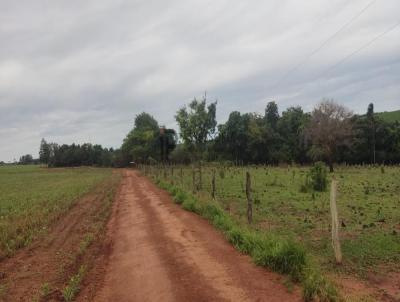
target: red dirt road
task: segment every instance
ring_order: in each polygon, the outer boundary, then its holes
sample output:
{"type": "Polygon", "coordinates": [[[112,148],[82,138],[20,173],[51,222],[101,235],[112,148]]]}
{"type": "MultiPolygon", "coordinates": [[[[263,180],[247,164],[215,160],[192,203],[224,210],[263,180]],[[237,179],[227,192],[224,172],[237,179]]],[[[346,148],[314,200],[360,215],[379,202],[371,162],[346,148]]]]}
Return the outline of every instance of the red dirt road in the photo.
{"type": "MultiPolygon", "coordinates": [[[[174,204],[167,193],[159,189],[143,176],[133,170],[124,170],[121,187],[114,205],[112,216],[108,226],[107,236],[111,244],[111,249],[104,272],[103,282],[98,286],[93,301],[141,301],[281,301],[302,301],[299,292],[289,293],[283,283],[282,277],[254,265],[249,257],[239,253],[206,221],[193,213],[187,212],[174,204]]],[[[81,295],[79,300],[87,300],[81,295]]]]}

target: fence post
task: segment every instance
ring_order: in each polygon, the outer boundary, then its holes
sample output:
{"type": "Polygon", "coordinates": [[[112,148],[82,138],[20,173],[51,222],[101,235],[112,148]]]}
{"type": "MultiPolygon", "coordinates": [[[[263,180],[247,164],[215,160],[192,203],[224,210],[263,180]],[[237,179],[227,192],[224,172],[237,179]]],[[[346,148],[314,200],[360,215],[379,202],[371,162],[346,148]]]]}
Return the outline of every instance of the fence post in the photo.
{"type": "Polygon", "coordinates": [[[202,168],[201,161],[199,161],[199,176],[198,189],[199,191],[202,190],[202,168]]]}
{"type": "Polygon", "coordinates": [[[332,219],[332,244],[334,251],[336,261],[337,265],[342,263],[342,256],[340,243],[339,236],[339,224],[337,206],[336,200],[337,198],[337,181],[334,177],[332,180],[331,186],[330,199],[330,207],[332,219]]]}
{"type": "Polygon", "coordinates": [[[252,222],[252,204],[253,204],[251,188],[251,178],[250,173],[248,170],[246,173],[246,193],[248,205],[247,212],[248,223],[251,224],[252,222]]]}
{"type": "Polygon", "coordinates": [[[212,197],[215,201],[215,196],[216,186],[215,188],[216,183],[215,178],[215,173],[216,175],[215,169],[212,169],[212,175],[211,190],[212,188],[211,195],[212,197]]]}
{"type": "Polygon", "coordinates": [[[182,187],[183,187],[183,169],[181,166],[180,171],[180,179],[182,187]]]}
{"type": "Polygon", "coordinates": [[[194,195],[196,192],[196,187],[195,174],[195,170],[193,165],[192,168],[192,191],[194,195]]]}

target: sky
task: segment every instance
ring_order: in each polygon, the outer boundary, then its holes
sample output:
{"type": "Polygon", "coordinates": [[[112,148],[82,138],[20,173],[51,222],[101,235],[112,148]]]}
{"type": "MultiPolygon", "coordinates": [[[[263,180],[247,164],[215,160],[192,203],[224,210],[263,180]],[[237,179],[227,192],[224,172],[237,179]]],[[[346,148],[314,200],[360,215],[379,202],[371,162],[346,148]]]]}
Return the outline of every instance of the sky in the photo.
{"type": "Polygon", "coordinates": [[[196,97],[201,98],[206,91],[208,101],[217,101],[217,119],[222,124],[232,110],[263,113],[268,101],[276,101],[280,111],[298,105],[308,112],[324,98],[332,98],[357,113],[365,112],[369,102],[374,102],[376,111],[388,111],[400,109],[400,24],[400,0],[303,0],[238,1],[218,0],[145,0],[141,1],[101,0],[35,0],[0,0],[0,161],[9,162],[27,153],[37,157],[41,138],[58,143],[99,143],[106,147],[119,147],[124,137],[133,126],[134,117],[145,110],[165,126],[177,128],[174,118],[176,111],[196,97]]]}

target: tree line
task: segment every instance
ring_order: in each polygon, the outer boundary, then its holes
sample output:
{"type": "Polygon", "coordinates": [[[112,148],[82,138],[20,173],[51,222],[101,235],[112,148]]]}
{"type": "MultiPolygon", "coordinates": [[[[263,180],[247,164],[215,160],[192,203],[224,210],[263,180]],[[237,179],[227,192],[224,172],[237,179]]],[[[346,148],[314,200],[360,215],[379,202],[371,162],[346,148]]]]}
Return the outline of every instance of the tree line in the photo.
{"type": "Polygon", "coordinates": [[[176,131],[160,125],[154,117],[144,111],[135,117],[133,128],[127,135],[118,149],[108,149],[98,145],[84,144],[60,145],[42,140],[40,148],[39,161],[53,167],[88,165],[122,167],[134,163],[149,163],[164,162],[187,163],[198,161],[228,161],[239,164],[269,164],[292,163],[306,164],[321,160],[326,162],[332,172],[334,163],[361,164],[400,164],[400,121],[386,122],[374,113],[374,104],[369,104],[365,114],[355,115],[348,109],[332,100],[323,100],[310,112],[304,112],[300,106],[290,107],[279,113],[278,106],[274,101],[267,103],[264,114],[252,113],[231,112],[226,123],[218,124],[216,120],[217,102],[208,103],[205,97],[199,100],[195,98],[187,105],[180,108],[176,113],[175,118],[179,128],[179,138],[176,131]]]}
{"type": "MultiPolygon", "coordinates": [[[[400,163],[400,122],[387,122],[377,116],[374,112],[374,106],[371,102],[366,109],[366,113],[357,115],[352,113],[348,108],[328,99],[323,100],[310,112],[304,112],[300,106],[289,107],[280,114],[276,102],[269,102],[266,106],[264,114],[254,113],[242,113],[238,111],[231,112],[226,122],[218,125],[216,119],[217,102],[207,104],[207,100],[204,98],[200,100],[195,99],[177,111],[175,118],[179,128],[180,140],[176,142],[176,146],[167,159],[173,162],[186,163],[200,160],[207,161],[227,161],[243,164],[269,164],[292,163],[307,164],[317,161],[325,161],[332,172],[334,163],[361,164],[395,164],[400,163]]],[[[142,162],[147,160],[151,161],[155,159],[150,152],[143,152],[139,157],[133,150],[139,147],[131,140],[132,146],[125,143],[130,140],[128,135],[123,145],[130,154],[131,158],[142,162]]],[[[140,149],[152,146],[153,139],[149,135],[147,140],[141,140],[140,149]]],[[[137,117],[147,116],[155,125],[156,121],[145,112],[137,117]]],[[[133,131],[141,132],[140,127],[135,127],[133,131]]],[[[153,133],[157,133],[156,126],[153,133]]]]}
{"type": "Polygon", "coordinates": [[[79,144],[73,144],[69,145],[65,144],[59,145],[56,143],[49,143],[43,138],[40,145],[39,158],[39,162],[46,164],[50,167],[62,167],[85,166],[97,166],[108,167],[113,166],[115,158],[115,152],[111,147],[110,149],[104,148],[100,145],[94,145],[87,143],[81,145],[79,144]]]}

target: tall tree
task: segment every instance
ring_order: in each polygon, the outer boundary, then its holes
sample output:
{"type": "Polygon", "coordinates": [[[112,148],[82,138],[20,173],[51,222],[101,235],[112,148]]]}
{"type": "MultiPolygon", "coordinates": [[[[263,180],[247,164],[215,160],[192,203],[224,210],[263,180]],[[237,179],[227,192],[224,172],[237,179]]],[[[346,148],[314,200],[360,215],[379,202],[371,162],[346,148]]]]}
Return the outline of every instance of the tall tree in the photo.
{"type": "Polygon", "coordinates": [[[245,152],[247,144],[248,139],[247,130],[248,126],[247,119],[237,111],[230,112],[230,114],[227,122],[218,126],[218,135],[216,139],[216,145],[217,151],[224,153],[225,156],[231,160],[235,160],[236,162],[239,160],[245,160],[245,152]]]}
{"type": "Polygon", "coordinates": [[[122,145],[121,150],[124,155],[125,164],[132,160],[139,161],[145,161],[151,158],[156,159],[158,156],[158,145],[159,129],[158,122],[152,116],[147,113],[143,112],[135,117],[134,127],[128,134],[124,140],[122,145]]]}
{"type": "Polygon", "coordinates": [[[168,161],[170,153],[174,150],[177,144],[177,135],[175,130],[173,129],[168,129],[162,126],[161,128],[160,126],[159,144],[160,154],[161,161],[168,161]]]}
{"type": "Polygon", "coordinates": [[[367,112],[366,116],[368,125],[368,133],[369,133],[368,137],[368,141],[370,153],[370,158],[371,162],[375,164],[376,162],[376,122],[374,114],[374,106],[371,102],[368,106],[367,112]]]}
{"type": "Polygon", "coordinates": [[[217,123],[216,120],[216,102],[212,103],[207,106],[206,99],[199,101],[195,98],[188,106],[188,108],[185,106],[179,109],[175,117],[180,129],[180,135],[184,143],[189,150],[201,156],[205,150],[207,143],[214,135],[217,123]]]}
{"type": "Polygon", "coordinates": [[[278,108],[277,104],[273,101],[272,101],[267,104],[264,117],[266,122],[271,128],[275,130],[279,119],[279,115],[278,108]]]}
{"type": "Polygon", "coordinates": [[[333,164],[337,151],[340,146],[348,145],[350,142],[350,137],[352,133],[352,127],[350,119],[352,117],[352,113],[345,107],[336,103],[332,100],[324,100],[314,108],[311,117],[310,122],[307,128],[307,137],[312,141],[311,155],[317,159],[324,159],[328,164],[331,172],[333,172],[333,164]]]}
{"type": "Polygon", "coordinates": [[[287,156],[288,161],[293,161],[303,163],[307,161],[306,151],[306,147],[304,143],[304,130],[309,119],[309,115],[304,113],[301,107],[300,106],[296,107],[291,107],[283,111],[278,123],[278,131],[281,137],[280,148],[282,154],[287,152],[287,156]]]}
{"type": "Polygon", "coordinates": [[[40,144],[39,157],[39,159],[41,163],[48,164],[50,159],[51,151],[50,146],[43,137],[40,144]]]}

